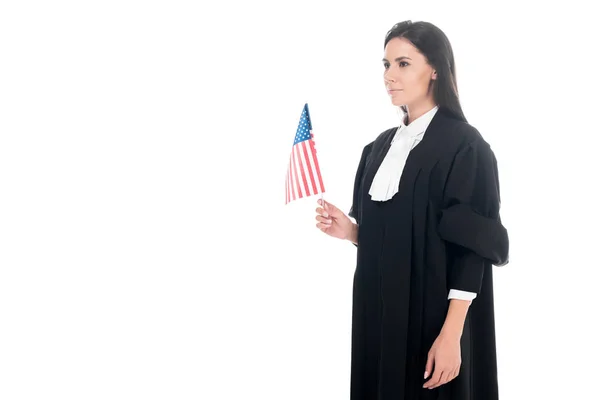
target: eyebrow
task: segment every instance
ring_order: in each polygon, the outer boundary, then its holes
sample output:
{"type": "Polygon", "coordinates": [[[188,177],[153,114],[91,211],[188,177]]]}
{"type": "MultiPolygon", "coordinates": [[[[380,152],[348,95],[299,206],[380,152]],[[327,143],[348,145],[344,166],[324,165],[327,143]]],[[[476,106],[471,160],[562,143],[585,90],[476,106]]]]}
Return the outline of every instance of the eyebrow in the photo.
{"type": "MultiPolygon", "coordinates": [[[[397,58],[393,61],[397,62],[401,61],[405,59],[412,60],[412,59],[406,56],[402,56],[397,58]]],[[[384,62],[388,62],[388,60],[384,58],[381,60],[384,62]]]]}

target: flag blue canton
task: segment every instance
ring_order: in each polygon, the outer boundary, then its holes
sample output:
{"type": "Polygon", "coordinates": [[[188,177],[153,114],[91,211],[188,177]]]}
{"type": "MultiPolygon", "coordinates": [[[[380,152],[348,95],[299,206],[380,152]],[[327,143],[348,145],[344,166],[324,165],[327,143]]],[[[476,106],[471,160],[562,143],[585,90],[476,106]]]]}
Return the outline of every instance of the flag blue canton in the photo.
{"type": "Polygon", "coordinates": [[[312,126],[308,109],[308,105],[305,103],[301,116],[293,144],[295,145],[303,141],[311,139],[310,131],[312,130],[312,126]]]}

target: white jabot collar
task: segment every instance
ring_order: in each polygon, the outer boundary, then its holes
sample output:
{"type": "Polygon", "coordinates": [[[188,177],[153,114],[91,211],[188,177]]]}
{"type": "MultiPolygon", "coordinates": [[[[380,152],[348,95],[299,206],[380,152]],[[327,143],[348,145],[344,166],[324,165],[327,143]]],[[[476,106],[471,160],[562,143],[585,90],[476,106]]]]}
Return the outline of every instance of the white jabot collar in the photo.
{"type": "Polygon", "coordinates": [[[436,106],[406,126],[402,120],[396,132],[389,149],[375,176],[369,192],[373,201],[385,201],[391,199],[398,191],[400,179],[407,159],[410,152],[421,140],[428,126],[438,110],[438,106],[436,106]]]}

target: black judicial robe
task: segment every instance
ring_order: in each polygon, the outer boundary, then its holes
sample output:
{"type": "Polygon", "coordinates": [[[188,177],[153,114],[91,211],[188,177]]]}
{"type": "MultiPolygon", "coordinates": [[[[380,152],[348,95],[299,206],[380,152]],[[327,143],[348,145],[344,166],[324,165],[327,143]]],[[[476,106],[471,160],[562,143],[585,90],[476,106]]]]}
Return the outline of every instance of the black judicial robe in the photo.
{"type": "Polygon", "coordinates": [[[383,202],[372,201],[368,193],[374,177],[390,146],[396,128],[386,130],[364,148],[356,174],[352,206],[349,213],[358,223],[357,263],[353,283],[351,376],[351,400],[402,400],[425,399],[452,400],[498,400],[492,273],[492,266],[508,264],[508,235],[499,217],[500,199],[496,158],[490,147],[477,130],[467,123],[454,118],[441,107],[431,121],[422,140],[409,154],[399,185],[399,192],[390,200],[383,202]],[[428,352],[443,326],[449,305],[448,295],[450,288],[478,293],[469,309],[461,339],[461,366],[459,375],[452,381],[435,389],[423,389],[425,368],[428,352]]]}

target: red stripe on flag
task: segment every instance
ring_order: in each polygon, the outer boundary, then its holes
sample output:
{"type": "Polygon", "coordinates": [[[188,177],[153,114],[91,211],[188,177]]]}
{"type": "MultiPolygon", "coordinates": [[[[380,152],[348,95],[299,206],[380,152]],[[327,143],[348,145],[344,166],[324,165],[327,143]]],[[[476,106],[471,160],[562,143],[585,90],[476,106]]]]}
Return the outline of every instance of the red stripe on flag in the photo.
{"type": "Polygon", "coordinates": [[[310,144],[311,150],[311,154],[312,152],[314,163],[315,161],[316,172],[318,176],[320,186],[322,194],[325,191],[322,179],[319,165],[318,161],[314,144],[314,140],[312,138],[312,133],[311,135],[310,144]]]}
{"type": "Polygon", "coordinates": [[[317,195],[317,189],[315,180],[313,172],[312,164],[311,164],[305,140],[302,144],[305,159],[307,164],[307,168],[310,176],[311,184],[313,188],[313,193],[317,195]]]}
{"type": "Polygon", "coordinates": [[[297,168],[295,160],[295,154],[292,150],[292,163],[294,167],[294,171],[295,183],[297,188],[298,198],[303,198],[300,186],[300,181],[299,183],[297,168]]]}

